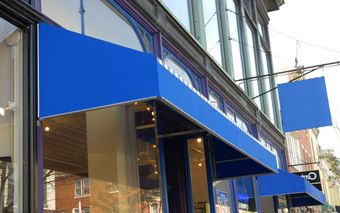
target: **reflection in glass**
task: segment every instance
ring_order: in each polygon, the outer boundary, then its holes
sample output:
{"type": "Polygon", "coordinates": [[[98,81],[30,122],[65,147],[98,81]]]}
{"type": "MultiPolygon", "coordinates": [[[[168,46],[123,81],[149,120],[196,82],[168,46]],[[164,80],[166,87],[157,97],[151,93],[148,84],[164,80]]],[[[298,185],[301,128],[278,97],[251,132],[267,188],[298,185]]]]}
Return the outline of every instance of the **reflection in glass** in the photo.
{"type": "Polygon", "coordinates": [[[81,25],[80,0],[41,0],[41,11],[61,26],[71,31],[81,33],[81,25]]]}
{"type": "Polygon", "coordinates": [[[22,149],[23,140],[22,129],[22,59],[22,43],[21,39],[22,35],[20,31],[16,27],[0,17],[0,212],[10,212],[19,213],[23,212],[22,207],[22,172],[23,168],[22,149]]]}
{"type": "Polygon", "coordinates": [[[222,110],[223,109],[222,100],[216,93],[211,90],[209,90],[209,100],[215,108],[216,106],[217,108],[222,110]]]}
{"type": "Polygon", "coordinates": [[[93,37],[101,39],[106,41],[124,46],[135,50],[144,51],[138,36],[130,22],[119,11],[113,7],[113,5],[106,0],[92,1],[94,0],[84,0],[84,7],[85,11],[84,16],[85,30],[85,34],[93,37]]]}
{"type": "MultiPolygon", "coordinates": [[[[273,103],[272,92],[268,92],[270,93],[265,94],[265,96],[267,99],[267,115],[269,118],[273,123],[275,122],[274,117],[274,108],[273,103]]],[[[261,74],[265,75],[269,74],[268,68],[267,55],[267,54],[261,46],[260,50],[261,54],[263,73],[261,74]]],[[[270,85],[270,77],[266,77],[268,78],[263,78],[265,89],[264,87],[264,91],[268,91],[268,90],[272,89],[270,85]]]]}
{"type": "Polygon", "coordinates": [[[203,8],[204,20],[204,24],[203,26],[205,31],[206,37],[206,49],[208,53],[210,53],[213,58],[221,65],[222,65],[221,47],[221,43],[219,33],[219,28],[217,14],[215,0],[202,0],[203,8]]]}
{"type": "Polygon", "coordinates": [[[161,0],[169,9],[179,21],[183,24],[186,29],[190,31],[190,25],[189,10],[188,1],[186,0],[161,0]]]}
{"type": "MultiPolygon", "coordinates": [[[[254,45],[255,43],[253,39],[253,32],[250,27],[249,24],[246,24],[246,30],[247,44],[247,48],[249,59],[249,72],[250,76],[248,77],[253,77],[257,76],[256,62],[255,53],[255,47],[254,45]]],[[[259,95],[259,84],[257,79],[253,80],[251,80],[252,90],[252,96],[255,97],[259,95]]],[[[257,105],[258,107],[262,109],[262,108],[259,96],[258,98],[253,99],[257,105]]]]}
{"type": "Polygon", "coordinates": [[[192,196],[194,208],[194,213],[204,213],[209,211],[210,209],[207,180],[206,167],[203,138],[196,138],[188,140],[188,148],[189,154],[190,170],[192,190],[192,196]]]}
{"type": "MultiPolygon", "coordinates": [[[[238,80],[239,79],[243,79],[244,77],[242,66],[240,43],[241,42],[239,34],[238,14],[237,16],[238,11],[235,3],[234,0],[226,0],[228,21],[229,27],[229,39],[231,44],[232,58],[233,67],[234,79],[238,80]]],[[[244,91],[245,88],[244,83],[241,83],[240,86],[244,91]]]]}
{"type": "Polygon", "coordinates": [[[237,197],[239,213],[246,213],[257,212],[256,205],[255,197],[252,180],[251,178],[239,178],[237,179],[236,180],[236,197],[237,197]]]}
{"type": "Polygon", "coordinates": [[[120,212],[138,212],[142,213],[157,212],[162,212],[159,166],[158,161],[159,157],[158,148],[155,137],[155,119],[156,113],[152,104],[137,102],[130,105],[118,106],[49,118],[43,121],[43,161],[44,171],[43,178],[45,203],[44,211],[70,212],[74,209],[83,210],[88,208],[91,213],[120,212]]]}
{"type": "Polygon", "coordinates": [[[287,200],[286,196],[280,195],[277,197],[278,203],[278,213],[286,213],[290,212],[288,210],[287,200]]]}
{"type": "Polygon", "coordinates": [[[215,204],[216,213],[231,213],[231,192],[229,182],[229,180],[222,180],[218,181],[215,181],[213,184],[214,188],[215,204]]]}

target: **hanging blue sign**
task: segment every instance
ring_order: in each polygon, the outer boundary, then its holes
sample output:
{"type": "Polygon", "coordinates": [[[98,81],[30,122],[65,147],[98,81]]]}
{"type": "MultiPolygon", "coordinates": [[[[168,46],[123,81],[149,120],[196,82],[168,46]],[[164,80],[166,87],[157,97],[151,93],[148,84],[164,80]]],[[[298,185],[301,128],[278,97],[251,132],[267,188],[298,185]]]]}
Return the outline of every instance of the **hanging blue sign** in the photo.
{"type": "Polygon", "coordinates": [[[326,126],[331,126],[332,123],[324,77],[317,78],[311,79],[278,85],[278,89],[280,102],[283,130],[284,132],[288,132],[306,129],[315,128],[326,126]]]}

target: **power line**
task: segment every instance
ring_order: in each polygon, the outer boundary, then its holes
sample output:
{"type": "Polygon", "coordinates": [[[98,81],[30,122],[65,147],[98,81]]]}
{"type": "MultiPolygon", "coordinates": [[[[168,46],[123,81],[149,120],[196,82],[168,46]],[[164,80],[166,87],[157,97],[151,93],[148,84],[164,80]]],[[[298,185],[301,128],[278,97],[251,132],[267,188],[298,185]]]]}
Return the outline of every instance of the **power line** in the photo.
{"type": "MultiPolygon", "coordinates": [[[[312,46],[323,49],[333,52],[339,53],[340,55],[340,50],[338,50],[327,47],[321,45],[306,41],[299,39],[297,39],[297,38],[280,31],[277,30],[268,26],[267,27],[268,29],[274,32],[283,36],[291,39],[295,41],[299,41],[301,43],[312,46]]],[[[244,19],[247,19],[247,17],[240,14],[228,8],[226,8],[226,11],[229,12],[233,13],[238,16],[244,19]]]]}
{"type": "Polygon", "coordinates": [[[268,30],[269,29],[274,32],[295,41],[299,41],[301,43],[312,46],[323,49],[333,52],[339,53],[340,55],[340,50],[338,50],[327,47],[317,44],[310,42],[309,42],[302,40],[296,38],[287,34],[272,28],[268,26],[268,30]]]}

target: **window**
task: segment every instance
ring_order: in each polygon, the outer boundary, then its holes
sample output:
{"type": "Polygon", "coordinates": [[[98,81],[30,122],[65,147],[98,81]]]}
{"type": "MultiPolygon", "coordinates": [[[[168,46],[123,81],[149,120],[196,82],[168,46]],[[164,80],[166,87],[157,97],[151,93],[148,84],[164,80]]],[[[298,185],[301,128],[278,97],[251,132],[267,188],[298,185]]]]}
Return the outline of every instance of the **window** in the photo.
{"type": "Polygon", "coordinates": [[[127,17],[122,15],[113,5],[106,0],[92,1],[94,0],[84,0],[84,7],[85,11],[84,16],[84,23],[85,34],[90,36],[104,40],[113,43],[117,44],[140,51],[144,51],[141,39],[135,30],[130,21],[127,17]]]}
{"type": "MultiPolygon", "coordinates": [[[[244,78],[244,74],[242,66],[241,51],[241,41],[239,33],[239,11],[236,4],[234,0],[226,0],[226,4],[227,8],[226,12],[228,17],[228,20],[229,34],[228,38],[230,43],[233,68],[232,66],[234,78],[235,80],[242,79],[244,78]]],[[[238,85],[245,91],[245,87],[244,83],[242,83],[238,85]]]]}
{"type": "Polygon", "coordinates": [[[81,196],[88,195],[89,193],[89,182],[88,178],[82,178],[84,179],[79,179],[75,180],[75,196],[81,196]]]}
{"type": "Polygon", "coordinates": [[[152,52],[152,40],[144,28],[140,26],[130,17],[126,14],[124,14],[111,3],[107,0],[97,0],[99,1],[87,0],[41,0],[41,4],[42,12],[62,26],[69,30],[77,32],[126,47],[140,51],[147,52],[152,52]]]}
{"type": "MultiPolygon", "coordinates": [[[[271,92],[269,92],[262,97],[264,97],[266,98],[265,102],[267,103],[266,108],[266,113],[269,119],[274,123],[275,123],[274,111],[274,107],[273,96],[272,98],[273,93],[271,92]]],[[[262,74],[265,75],[269,74],[268,70],[267,55],[267,54],[263,48],[261,46],[260,52],[261,50],[262,68],[262,74]]],[[[271,89],[272,89],[270,79],[271,81],[271,77],[265,77],[267,78],[263,78],[262,83],[263,81],[263,92],[265,92],[271,89]]]]}
{"type": "Polygon", "coordinates": [[[189,161],[190,163],[190,171],[192,190],[192,197],[194,209],[194,212],[207,212],[210,210],[210,206],[208,190],[208,183],[206,169],[205,153],[204,146],[204,142],[202,138],[198,138],[196,139],[192,139],[188,140],[189,161]]]}
{"type": "MultiPolygon", "coordinates": [[[[249,24],[250,23],[246,24],[246,28],[247,46],[246,44],[247,49],[249,64],[249,77],[254,77],[258,75],[257,72],[256,59],[255,50],[256,52],[255,46],[256,42],[254,40],[253,31],[249,24]]],[[[251,89],[252,89],[250,94],[254,97],[258,96],[260,94],[259,91],[259,84],[257,79],[254,79],[250,80],[251,85],[251,89]]],[[[258,98],[253,99],[257,105],[258,107],[262,109],[262,108],[259,96],[258,98]]]]}
{"type": "Polygon", "coordinates": [[[215,0],[202,0],[204,22],[203,27],[205,31],[206,42],[206,49],[209,54],[221,65],[222,65],[221,44],[220,36],[219,31],[218,17],[217,12],[215,0]]]}
{"type": "Polygon", "coordinates": [[[230,180],[219,180],[213,182],[214,189],[214,193],[215,205],[216,213],[230,213],[232,212],[231,208],[232,204],[231,193],[230,184],[230,180]]]}
{"type": "Polygon", "coordinates": [[[166,49],[163,53],[165,59],[164,60],[164,64],[171,68],[172,70],[176,75],[190,86],[194,88],[199,91],[201,90],[201,85],[200,78],[195,74],[188,68],[182,63],[173,55],[167,50],[166,49]]]}
{"type": "Polygon", "coordinates": [[[90,213],[90,208],[85,208],[80,210],[79,208],[74,208],[72,211],[72,213],[90,213]]]}
{"type": "Polygon", "coordinates": [[[41,11],[52,19],[60,25],[64,27],[69,30],[76,32],[81,33],[82,29],[81,22],[81,15],[80,10],[81,6],[80,4],[80,0],[57,0],[59,1],[51,0],[41,0],[41,11]]]}
{"type": "Polygon", "coordinates": [[[212,104],[215,107],[222,110],[223,109],[222,98],[212,90],[210,88],[209,91],[209,100],[212,104]]]}
{"type": "Polygon", "coordinates": [[[161,211],[162,206],[159,165],[159,150],[156,141],[155,118],[156,110],[152,102],[136,102],[136,103],[80,112],[48,118],[42,121],[43,133],[42,137],[43,151],[43,167],[45,171],[52,171],[52,173],[47,172],[45,176],[55,175],[54,180],[42,182],[46,185],[53,184],[50,193],[55,195],[54,204],[54,211],[59,212],[63,211],[70,212],[75,208],[84,213],[89,206],[91,206],[91,212],[141,212],[153,205],[158,205],[161,211]],[[69,192],[74,190],[74,194],[69,192]]]}
{"type": "Polygon", "coordinates": [[[180,22],[181,23],[183,24],[186,29],[190,31],[190,26],[189,9],[188,0],[161,0],[180,22]]]}
{"type": "Polygon", "coordinates": [[[236,179],[236,196],[238,203],[238,209],[240,213],[248,213],[257,212],[256,202],[255,197],[252,178],[245,177],[247,178],[240,178],[236,179]]]}
{"type": "Polygon", "coordinates": [[[23,113],[22,108],[23,104],[22,90],[23,92],[23,75],[22,77],[23,69],[22,62],[23,54],[22,33],[18,28],[0,17],[0,212],[23,212],[22,193],[23,149],[22,145],[23,143],[23,113]]]}

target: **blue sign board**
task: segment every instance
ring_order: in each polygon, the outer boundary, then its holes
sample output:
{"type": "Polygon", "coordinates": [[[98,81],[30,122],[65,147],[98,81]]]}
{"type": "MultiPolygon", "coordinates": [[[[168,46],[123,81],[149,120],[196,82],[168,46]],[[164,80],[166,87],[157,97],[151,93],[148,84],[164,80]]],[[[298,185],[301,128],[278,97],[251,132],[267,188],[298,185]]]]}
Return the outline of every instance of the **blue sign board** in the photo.
{"type": "Polygon", "coordinates": [[[332,123],[324,77],[317,78],[311,79],[278,85],[278,89],[280,102],[282,121],[283,128],[284,132],[288,132],[306,129],[315,128],[326,126],[331,126],[332,123]]]}

